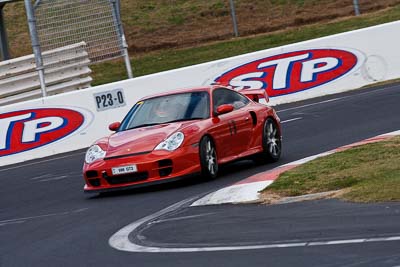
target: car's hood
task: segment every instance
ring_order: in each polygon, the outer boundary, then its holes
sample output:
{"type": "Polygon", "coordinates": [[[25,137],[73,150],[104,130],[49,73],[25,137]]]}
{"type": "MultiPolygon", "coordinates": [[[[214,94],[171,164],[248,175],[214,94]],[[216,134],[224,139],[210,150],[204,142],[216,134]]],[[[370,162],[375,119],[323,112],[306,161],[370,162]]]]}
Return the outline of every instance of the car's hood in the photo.
{"type": "Polygon", "coordinates": [[[115,133],[109,137],[106,157],[111,157],[152,151],[158,144],[164,140],[169,136],[175,132],[180,130],[191,124],[193,121],[189,122],[181,122],[151,126],[138,128],[130,130],[115,133]]]}

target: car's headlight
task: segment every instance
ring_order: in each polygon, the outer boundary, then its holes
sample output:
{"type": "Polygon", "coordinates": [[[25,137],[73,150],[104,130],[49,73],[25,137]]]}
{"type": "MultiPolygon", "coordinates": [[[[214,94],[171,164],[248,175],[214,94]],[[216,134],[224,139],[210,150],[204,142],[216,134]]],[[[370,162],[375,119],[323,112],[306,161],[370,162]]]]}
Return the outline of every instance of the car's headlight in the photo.
{"type": "Polygon", "coordinates": [[[104,158],[106,153],[101,147],[97,145],[94,145],[90,147],[86,153],[85,157],[85,161],[88,165],[89,164],[99,159],[100,159],[104,158]]]}
{"type": "Polygon", "coordinates": [[[181,132],[177,132],[168,137],[167,139],[156,146],[155,150],[162,150],[173,151],[180,147],[184,140],[184,134],[181,132]]]}

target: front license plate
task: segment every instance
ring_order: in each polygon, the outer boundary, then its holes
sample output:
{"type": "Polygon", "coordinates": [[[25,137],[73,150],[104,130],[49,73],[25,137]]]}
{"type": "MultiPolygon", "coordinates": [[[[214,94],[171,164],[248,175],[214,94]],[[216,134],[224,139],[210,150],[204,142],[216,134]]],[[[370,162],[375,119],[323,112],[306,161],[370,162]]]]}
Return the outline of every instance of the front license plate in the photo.
{"type": "Polygon", "coordinates": [[[135,165],[131,165],[127,166],[123,166],[112,168],[112,173],[113,175],[117,175],[131,173],[137,172],[137,166],[135,165]]]}

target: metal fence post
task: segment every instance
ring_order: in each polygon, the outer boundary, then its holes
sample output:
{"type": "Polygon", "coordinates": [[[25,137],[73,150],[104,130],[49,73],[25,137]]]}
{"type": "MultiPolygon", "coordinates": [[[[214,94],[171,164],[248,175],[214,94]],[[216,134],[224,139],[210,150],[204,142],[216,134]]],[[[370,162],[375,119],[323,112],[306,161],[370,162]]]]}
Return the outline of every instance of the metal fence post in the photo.
{"type": "Polygon", "coordinates": [[[128,52],[128,44],[127,44],[121,20],[120,11],[120,4],[119,0],[111,0],[113,7],[113,17],[114,17],[117,30],[123,50],[123,55],[125,63],[128,76],[128,78],[134,78],[130,62],[130,60],[128,52]]]}
{"type": "Polygon", "coordinates": [[[239,35],[237,23],[237,19],[235,9],[234,0],[230,0],[230,5],[231,13],[233,24],[234,31],[235,37],[238,37],[239,35]]]}
{"type": "Polygon", "coordinates": [[[36,20],[34,12],[34,9],[31,0],[23,0],[25,1],[25,5],[27,16],[29,28],[33,51],[35,58],[36,66],[36,70],[38,71],[41,89],[42,91],[42,97],[46,97],[47,95],[44,72],[44,67],[41,49],[38,37],[38,35],[36,27],[36,20]]]}
{"type": "Polygon", "coordinates": [[[359,2],[358,0],[353,0],[354,9],[356,17],[357,16],[358,16],[360,15],[359,2]]]}
{"type": "Polygon", "coordinates": [[[10,55],[9,53],[7,36],[6,29],[4,21],[3,12],[3,8],[5,5],[5,3],[0,3],[0,60],[6,60],[10,59],[10,55]]]}

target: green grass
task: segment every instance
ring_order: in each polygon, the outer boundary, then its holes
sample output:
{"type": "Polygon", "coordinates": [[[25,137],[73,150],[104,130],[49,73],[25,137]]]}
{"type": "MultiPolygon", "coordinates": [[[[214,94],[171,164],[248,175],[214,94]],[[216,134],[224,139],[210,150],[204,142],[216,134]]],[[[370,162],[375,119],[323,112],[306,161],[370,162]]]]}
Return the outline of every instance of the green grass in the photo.
{"type": "Polygon", "coordinates": [[[325,157],[317,159],[284,173],[270,186],[263,191],[264,197],[272,193],[282,196],[295,196],[337,190],[348,189],[340,198],[350,201],[361,202],[375,202],[396,201],[400,201],[400,137],[396,137],[388,141],[365,145],[325,157]]]}
{"type": "MultiPolygon", "coordinates": [[[[135,77],[145,75],[192,65],[242,54],[284,45],[330,35],[362,28],[393,21],[400,19],[400,5],[395,7],[382,11],[329,23],[306,26],[286,30],[269,34],[233,39],[226,41],[208,44],[193,48],[164,50],[141,55],[133,58],[132,63],[135,77]]],[[[97,85],[125,79],[126,77],[125,69],[122,61],[115,61],[92,66],[95,81],[93,85],[97,85]]]]}
{"type": "Polygon", "coordinates": [[[193,12],[205,12],[217,9],[217,10],[226,9],[227,6],[226,1],[191,1],[177,0],[173,1],[169,0],[160,0],[156,1],[152,0],[139,0],[134,1],[130,0],[122,0],[121,3],[122,8],[121,13],[125,28],[135,27],[144,31],[150,28],[167,27],[173,25],[180,25],[187,20],[197,19],[198,15],[193,12]]]}

